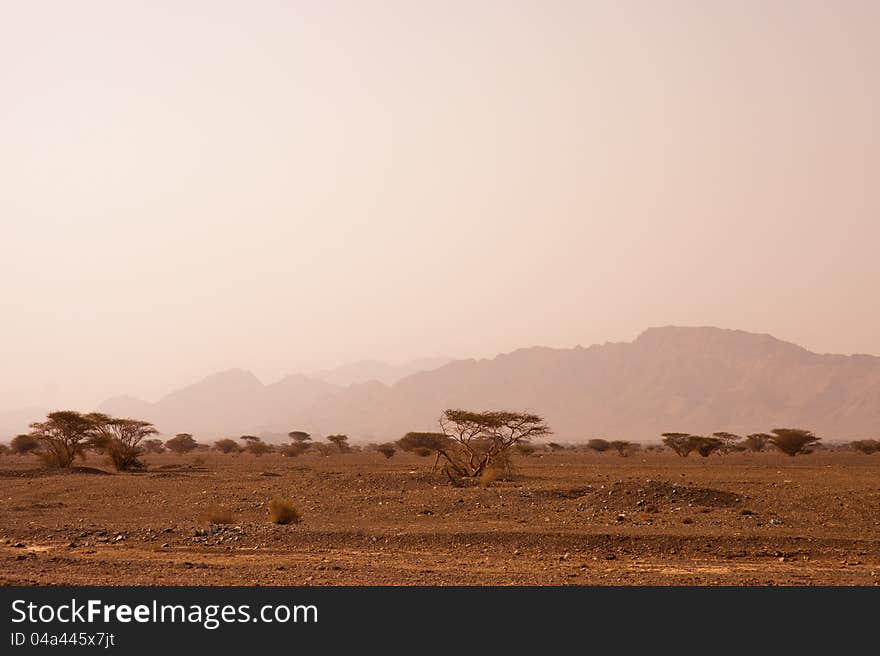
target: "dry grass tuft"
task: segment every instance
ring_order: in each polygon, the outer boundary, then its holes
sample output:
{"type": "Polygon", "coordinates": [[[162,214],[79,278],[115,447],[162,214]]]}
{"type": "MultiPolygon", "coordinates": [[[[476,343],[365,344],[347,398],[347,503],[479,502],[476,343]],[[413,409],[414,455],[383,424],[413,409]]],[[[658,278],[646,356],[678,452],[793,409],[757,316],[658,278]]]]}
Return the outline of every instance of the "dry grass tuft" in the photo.
{"type": "Polygon", "coordinates": [[[269,510],[270,518],[273,523],[287,525],[285,524],[300,523],[303,519],[292,501],[282,499],[273,499],[269,504],[269,510]]]}
{"type": "Polygon", "coordinates": [[[501,477],[502,473],[498,468],[485,468],[479,477],[479,486],[486,488],[501,477]]]}

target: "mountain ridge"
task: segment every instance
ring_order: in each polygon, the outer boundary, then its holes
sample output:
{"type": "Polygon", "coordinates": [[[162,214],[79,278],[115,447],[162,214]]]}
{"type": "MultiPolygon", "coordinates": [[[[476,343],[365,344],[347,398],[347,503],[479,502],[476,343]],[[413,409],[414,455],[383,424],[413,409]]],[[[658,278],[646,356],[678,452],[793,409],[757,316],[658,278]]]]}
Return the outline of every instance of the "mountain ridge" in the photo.
{"type": "MultiPolygon", "coordinates": [[[[320,434],[347,432],[353,440],[392,440],[409,430],[433,430],[440,412],[447,407],[528,409],[545,416],[559,439],[584,439],[597,436],[646,441],[670,430],[754,432],[784,425],[798,425],[841,438],[875,435],[880,431],[880,356],[819,354],[767,334],[709,327],[662,326],[647,329],[631,342],[613,342],[568,348],[526,347],[490,358],[453,360],[434,369],[413,373],[388,385],[375,381],[342,386],[299,374],[265,385],[245,369],[224,371],[162,397],[145,416],[166,433],[185,431],[207,440],[251,432],[285,432],[297,428],[320,434]]],[[[109,400],[100,408],[116,413],[115,403],[109,400]]]]}

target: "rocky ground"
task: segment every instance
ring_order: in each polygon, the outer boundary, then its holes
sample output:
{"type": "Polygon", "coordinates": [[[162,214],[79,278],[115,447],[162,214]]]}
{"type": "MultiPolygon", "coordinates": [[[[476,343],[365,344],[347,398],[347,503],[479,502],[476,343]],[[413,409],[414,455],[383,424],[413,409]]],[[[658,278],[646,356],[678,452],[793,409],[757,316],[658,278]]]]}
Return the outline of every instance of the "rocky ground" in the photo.
{"type": "Polygon", "coordinates": [[[880,585],[880,457],[829,451],[791,458],[778,454],[742,454],[683,459],[669,453],[646,453],[631,457],[563,452],[518,459],[515,480],[493,482],[488,486],[452,487],[444,476],[431,472],[431,460],[405,455],[387,460],[375,453],[283,458],[279,456],[165,455],[148,457],[149,469],[141,473],[114,474],[95,456],[73,471],[44,470],[35,458],[10,456],[0,458],[0,584],[221,585],[478,585],[781,584],[880,585]],[[302,523],[283,526],[269,522],[267,503],[277,497],[292,499],[302,514],[302,523]],[[225,513],[232,524],[211,524],[225,513]]]}

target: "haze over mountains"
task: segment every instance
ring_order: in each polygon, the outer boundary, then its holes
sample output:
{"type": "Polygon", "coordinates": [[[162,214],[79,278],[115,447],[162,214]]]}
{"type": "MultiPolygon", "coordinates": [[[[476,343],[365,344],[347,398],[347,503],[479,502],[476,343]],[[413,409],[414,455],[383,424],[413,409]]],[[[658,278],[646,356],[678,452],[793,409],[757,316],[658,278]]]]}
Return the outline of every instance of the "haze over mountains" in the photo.
{"type": "Polygon", "coordinates": [[[140,417],[154,422],[163,433],[190,432],[203,441],[249,433],[283,433],[297,428],[321,435],[346,432],[354,441],[396,439],[408,430],[433,430],[439,413],[446,407],[523,409],[544,414],[560,441],[599,436],[651,441],[665,431],[709,432],[723,430],[744,433],[784,426],[807,427],[830,439],[880,435],[880,357],[865,355],[821,355],[765,335],[723,329],[666,327],[649,329],[631,343],[612,343],[567,349],[526,348],[485,360],[457,360],[395,380],[390,368],[375,364],[353,367],[355,373],[372,369],[390,374],[390,382],[370,381],[341,386],[327,380],[345,380],[344,372],[315,376],[294,375],[267,385],[245,370],[224,371],[166,395],[154,404],[124,396],[108,400],[99,409],[116,415],[140,417]]]}

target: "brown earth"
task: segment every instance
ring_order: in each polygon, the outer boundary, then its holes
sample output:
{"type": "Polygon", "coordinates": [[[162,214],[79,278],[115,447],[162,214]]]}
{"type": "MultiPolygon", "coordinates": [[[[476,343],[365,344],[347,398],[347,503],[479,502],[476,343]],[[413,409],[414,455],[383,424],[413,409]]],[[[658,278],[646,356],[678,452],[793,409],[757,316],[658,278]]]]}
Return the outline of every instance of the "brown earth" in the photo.
{"type": "Polygon", "coordinates": [[[880,585],[880,457],[844,452],[823,452],[792,458],[779,454],[743,454],[683,459],[668,453],[645,453],[627,459],[608,454],[563,452],[518,459],[516,479],[481,486],[452,487],[443,475],[431,472],[431,460],[398,455],[388,461],[376,452],[291,459],[274,456],[149,456],[147,472],[111,474],[96,456],[72,471],[41,469],[36,458],[8,456],[0,458],[0,585],[364,585],[627,585],[631,584],[880,585]],[[269,523],[267,503],[276,496],[292,499],[304,516],[300,524],[281,526],[269,523]],[[231,512],[234,524],[211,525],[209,517],[221,510],[231,512]]]}

